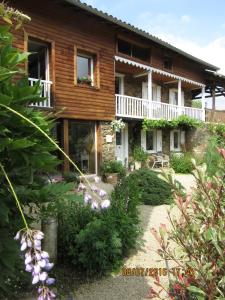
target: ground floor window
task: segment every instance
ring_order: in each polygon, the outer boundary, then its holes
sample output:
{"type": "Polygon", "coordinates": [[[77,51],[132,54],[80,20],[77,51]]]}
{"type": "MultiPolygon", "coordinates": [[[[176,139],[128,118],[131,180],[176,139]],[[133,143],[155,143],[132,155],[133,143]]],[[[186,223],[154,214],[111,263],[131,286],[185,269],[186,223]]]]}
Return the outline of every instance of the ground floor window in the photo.
{"type": "Polygon", "coordinates": [[[144,150],[150,153],[162,152],[162,131],[160,130],[156,130],[156,129],[154,130],[142,131],[141,136],[141,145],[144,150]]]}
{"type": "Polygon", "coordinates": [[[69,154],[72,160],[76,162],[78,166],[82,171],[83,173],[88,174],[96,174],[96,126],[95,122],[87,121],[88,122],[69,120],[69,154]]]}
{"type": "Polygon", "coordinates": [[[182,149],[182,145],[186,144],[185,143],[185,131],[177,130],[172,130],[170,133],[170,150],[173,151],[181,151],[182,149]]]}

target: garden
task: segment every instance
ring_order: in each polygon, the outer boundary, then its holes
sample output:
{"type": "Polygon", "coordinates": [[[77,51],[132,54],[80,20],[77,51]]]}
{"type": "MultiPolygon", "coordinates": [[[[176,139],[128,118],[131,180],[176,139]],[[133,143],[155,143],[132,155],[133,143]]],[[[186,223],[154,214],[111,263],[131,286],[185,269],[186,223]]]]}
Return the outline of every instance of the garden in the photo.
{"type": "MultiPolygon", "coordinates": [[[[124,283],[124,291],[129,286],[131,293],[135,293],[135,283],[146,278],[127,278],[125,282],[120,272],[127,263],[141,252],[144,244],[143,235],[148,237],[149,244],[146,248],[146,257],[150,256],[148,249],[156,240],[158,244],[157,252],[161,257],[168,276],[168,283],[162,283],[158,274],[151,275],[152,287],[146,283],[144,288],[140,285],[140,291],[146,290],[145,298],[172,299],[185,300],[192,299],[225,300],[225,261],[224,257],[225,229],[225,195],[224,190],[225,152],[224,138],[225,130],[223,124],[210,127],[213,137],[209,142],[203,158],[193,160],[192,153],[184,153],[182,157],[175,156],[171,158],[171,165],[176,173],[192,173],[196,181],[196,187],[190,196],[180,182],[175,179],[171,170],[163,174],[146,166],[147,157],[142,149],[134,148],[134,159],[143,163],[141,168],[129,173],[119,161],[104,162],[101,169],[103,180],[108,181],[114,186],[111,194],[107,194],[98,176],[92,182],[84,176],[75,163],[64,152],[53,137],[54,117],[32,108],[29,103],[45,101],[41,98],[40,81],[30,87],[24,66],[30,53],[22,52],[12,46],[13,40],[13,30],[19,30],[24,22],[30,22],[28,17],[1,4],[0,14],[5,25],[0,25],[0,209],[0,299],[26,299],[27,295],[39,300],[64,299],[77,299],[77,289],[84,284],[89,285],[103,282],[109,278],[119,278],[118,287],[114,285],[114,292],[119,292],[120,283],[124,283]],[[56,151],[61,152],[74,167],[75,172],[64,174],[60,180],[52,181],[50,175],[56,173],[60,162],[55,155],[56,151]],[[166,209],[174,207],[180,212],[176,216],[170,215],[170,226],[158,224],[161,212],[166,213],[166,209]],[[170,261],[183,270],[191,269],[192,273],[170,276],[170,261]],[[50,227],[54,232],[55,238],[48,234],[49,228],[43,230],[43,224],[51,224],[52,219],[57,225],[50,227]],[[149,230],[149,221],[154,214],[158,228],[149,230]],[[47,248],[55,243],[54,254],[47,248]],[[110,174],[116,174],[113,178],[110,174]]],[[[116,299],[108,290],[105,298],[90,296],[90,299],[116,299]]],[[[151,267],[144,265],[140,267],[151,267]]]]}

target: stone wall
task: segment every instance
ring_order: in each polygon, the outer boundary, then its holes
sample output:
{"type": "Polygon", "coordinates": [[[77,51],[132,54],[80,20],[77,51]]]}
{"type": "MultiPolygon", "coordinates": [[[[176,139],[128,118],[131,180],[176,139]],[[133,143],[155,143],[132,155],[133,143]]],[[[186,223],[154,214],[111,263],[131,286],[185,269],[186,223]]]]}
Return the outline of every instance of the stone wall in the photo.
{"type": "Polygon", "coordinates": [[[124,94],[128,96],[131,96],[141,98],[142,96],[142,80],[138,78],[135,78],[131,75],[126,75],[124,79],[124,94]]]}
{"type": "Polygon", "coordinates": [[[162,130],[162,152],[165,154],[169,155],[170,153],[170,129],[165,128],[163,129],[162,130]]]}
{"type": "MultiPolygon", "coordinates": [[[[144,78],[140,77],[141,78],[135,78],[131,75],[126,75],[124,78],[124,94],[128,96],[139,97],[137,98],[142,98],[142,82],[145,81],[144,78]]],[[[161,88],[161,98],[163,103],[169,103],[169,88],[172,88],[167,85],[163,85],[162,83],[161,88]]],[[[191,91],[185,90],[184,92],[185,106],[190,107],[191,107],[192,102],[191,101],[191,91]]]]}
{"type": "Polygon", "coordinates": [[[115,135],[111,128],[110,122],[100,122],[100,127],[101,151],[102,149],[101,157],[101,161],[103,162],[113,160],[115,160],[115,135]],[[106,136],[108,135],[112,136],[112,142],[107,142],[106,140],[106,136]]]}

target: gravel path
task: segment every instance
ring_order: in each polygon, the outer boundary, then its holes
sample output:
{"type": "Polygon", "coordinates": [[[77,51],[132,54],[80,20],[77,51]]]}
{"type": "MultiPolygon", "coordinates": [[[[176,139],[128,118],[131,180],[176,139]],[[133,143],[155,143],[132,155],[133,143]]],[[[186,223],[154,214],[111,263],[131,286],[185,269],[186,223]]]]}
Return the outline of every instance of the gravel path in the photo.
{"type": "MultiPolygon", "coordinates": [[[[81,285],[75,293],[77,300],[128,300],[132,299],[137,300],[145,300],[149,290],[152,285],[153,281],[152,277],[146,276],[142,277],[136,276],[123,276],[121,274],[117,275],[86,284],[81,285]]],[[[150,233],[150,230],[153,226],[157,230],[161,223],[169,225],[169,221],[167,217],[167,212],[170,207],[166,205],[156,206],[141,205],[140,208],[140,215],[142,223],[144,244],[143,248],[126,260],[125,266],[133,268],[139,267],[146,268],[165,268],[165,265],[156,252],[158,247],[157,243],[150,233]]],[[[195,185],[194,177],[190,175],[177,174],[175,179],[179,180],[186,189],[189,194],[195,185]]],[[[167,282],[167,277],[161,277],[161,282],[167,282]]],[[[176,214],[176,211],[172,211],[172,214],[176,214]]]]}

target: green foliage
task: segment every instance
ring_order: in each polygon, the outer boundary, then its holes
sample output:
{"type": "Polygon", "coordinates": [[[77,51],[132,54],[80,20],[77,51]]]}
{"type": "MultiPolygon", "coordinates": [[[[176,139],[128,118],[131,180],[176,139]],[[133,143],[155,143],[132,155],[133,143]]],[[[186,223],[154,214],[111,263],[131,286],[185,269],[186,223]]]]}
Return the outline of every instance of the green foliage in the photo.
{"type": "Polygon", "coordinates": [[[66,172],[68,173],[64,173],[63,176],[64,181],[68,183],[73,182],[77,187],[77,183],[78,184],[80,180],[79,178],[79,174],[75,172],[66,172]]]}
{"type": "Polygon", "coordinates": [[[219,147],[225,147],[225,123],[209,123],[206,125],[209,131],[216,139],[216,143],[217,143],[219,147]]]}
{"type": "MultiPolygon", "coordinates": [[[[158,173],[148,169],[142,169],[132,173],[127,177],[127,181],[128,181],[131,187],[133,187],[137,188],[138,192],[139,198],[144,204],[151,205],[158,205],[167,204],[171,203],[172,195],[171,188],[169,184],[164,180],[160,178],[158,173]]],[[[132,189],[131,192],[132,194],[132,189]]]]}
{"type": "MultiPolygon", "coordinates": [[[[21,64],[25,62],[29,54],[21,52],[12,46],[13,37],[11,33],[11,27],[1,25],[0,28],[0,161],[13,183],[14,189],[18,194],[22,205],[28,205],[32,202],[38,206],[45,201],[49,201],[48,197],[43,197],[46,183],[42,179],[40,175],[53,171],[59,162],[51,153],[56,148],[42,136],[20,118],[14,114],[10,114],[2,105],[6,105],[22,114],[36,124],[45,132],[50,136],[53,122],[49,120],[47,115],[29,107],[29,103],[36,101],[42,101],[45,99],[40,98],[40,87],[39,83],[33,86],[29,86],[28,79],[25,75],[25,71],[21,68],[21,64]]],[[[15,233],[24,226],[18,216],[17,208],[13,198],[9,192],[7,183],[2,173],[0,172],[0,271],[0,298],[7,299],[8,296],[14,299],[16,290],[12,284],[5,287],[5,282],[9,282],[20,281],[21,271],[20,257],[18,254],[18,246],[13,240],[15,233]]],[[[21,269],[24,270],[23,264],[21,269]]]]}
{"type": "Polygon", "coordinates": [[[144,150],[142,147],[136,146],[133,151],[133,157],[134,161],[141,162],[145,162],[147,160],[148,156],[148,155],[144,150]]]}
{"type": "Polygon", "coordinates": [[[114,160],[112,161],[104,162],[101,167],[101,171],[103,175],[107,174],[108,173],[118,173],[119,177],[121,178],[125,176],[126,174],[126,170],[122,163],[122,162],[114,160]]]}
{"type": "Polygon", "coordinates": [[[180,218],[174,217],[170,214],[170,219],[172,224],[170,233],[165,226],[161,226],[158,234],[153,228],[152,232],[158,241],[160,246],[158,253],[165,259],[169,258],[173,265],[179,262],[179,268],[186,270],[191,270],[191,272],[177,278],[171,278],[170,287],[169,295],[179,300],[186,299],[200,299],[204,300],[207,299],[220,300],[225,299],[225,258],[224,254],[225,232],[225,226],[224,222],[225,216],[225,182],[224,178],[225,170],[225,149],[220,149],[221,161],[218,161],[216,173],[208,175],[206,164],[198,167],[195,163],[195,168],[193,172],[196,180],[197,186],[190,198],[190,196],[182,197],[174,183],[173,177],[169,174],[165,175],[168,181],[174,187],[176,208],[180,210],[180,218]],[[170,292],[172,286],[173,296],[170,292]],[[188,295],[184,298],[182,295],[188,295]]]}
{"type": "Polygon", "coordinates": [[[58,251],[61,261],[74,267],[83,274],[95,276],[99,276],[110,273],[111,271],[116,270],[122,263],[124,257],[133,249],[138,245],[138,237],[140,232],[137,208],[138,202],[138,195],[131,185],[126,184],[126,178],[124,178],[124,183],[119,183],[112,195],[111,204],[110,208],[103,212],[93,211],[89,205],[84,205],[83,200],[74,196],[75,198],[63,203],[63,209],[58,209],[59,213],[59,238],[60,242],[58,251]],[[132,195],[130,198],[128,194],[132,195]]]}
{"type": "Polygon", "coordinates": [[[193,108],[197,108],[201,109],[202,108],[202,104],[201,100],[192,100],[192,106],[193,108]]]}
{"type": "Polygon", "coordinates": [[[185,115],[182,115],[177,118],[170,121],[163,119],[156,120],[148,119],[144,119],[143,123],[142,124],[143,130],[147,130],[157,128],[169,128],[174,129],[179,127],[186,128],[197,128],[202,126],[203,124],[203,122],[189,117],[185,115]]]}
{"type": "Polygon", "coordinates": [[[217,172],[218,165],[222,164],[223,163],[222,158],[218,152],[217,149],[219,147],[219,143],[217,138],[218,137],[214,136],[210,138],[207,145],[204,157],[204,160],[207,166],[207,173],[211,176],[217,172]]]}
{"type": "Polygon", "coordinates": [[[170,165],[176,173],[182,173],[186,174],[191,173],[191,172],[193,169],[193,165],[191,160],[192,158],[192,154],[187,152],[188,153],[176,154],[177,153],[172,154],[171,158],[170,159],[170,165]]]}

